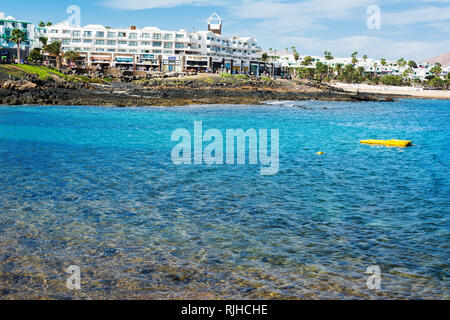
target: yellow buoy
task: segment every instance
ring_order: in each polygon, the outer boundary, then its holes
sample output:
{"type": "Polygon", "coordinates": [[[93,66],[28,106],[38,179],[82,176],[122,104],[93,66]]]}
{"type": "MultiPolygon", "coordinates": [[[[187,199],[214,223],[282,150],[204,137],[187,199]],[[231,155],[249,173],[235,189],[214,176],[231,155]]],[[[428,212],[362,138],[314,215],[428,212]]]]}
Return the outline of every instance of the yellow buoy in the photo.
{"type": "Polygon", "coordinates": [[[407,147],[412,146],[412,141],[404,140],[394,140],[396,139],[388,140],[382,140],[371,139],[367,140],[363,140],[359,142],[362,144],[379,145],[380,145],[396,147],[407,147]]]}
{"type": "Polygon", "coordinates": [[[324,152],[320,151],[315,154],[320,155],[324,154],[324,152]]]}

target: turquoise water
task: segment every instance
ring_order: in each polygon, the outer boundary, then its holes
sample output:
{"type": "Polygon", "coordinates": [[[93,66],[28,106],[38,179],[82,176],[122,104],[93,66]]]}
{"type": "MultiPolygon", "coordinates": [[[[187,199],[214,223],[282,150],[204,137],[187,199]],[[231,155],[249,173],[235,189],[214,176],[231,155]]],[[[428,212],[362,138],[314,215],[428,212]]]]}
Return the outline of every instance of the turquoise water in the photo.
{"type": "Polygon", "coordinates": [[[312,110],[292,107],[293,102],[274,103],[267,106],[198,106],[167,108],[40,107],[0,107],[0,298],[250,298],[312,299],[321,298],[449,298],[449,177],[450,103],[446,101],[403,100],[395,103],[367,103],[297,102],[312,110]],[[172,147],[171,132],[183,127],[193,132],[194,121],[202,121],[204,129],[215,128],[223,131],[236,128],[280,129],[280,169],[275,176],[261,176],[259,165],[174,166],[170,158],[172,147]],[[415,145],[407,149],[360,145],[359,139],[411,139],[415,145]],[[69,264],[81,267],[81,291],[71,291],[66,288],[66,268],[69,264]],[[366,268],[375,265],[381,269],[381,290],[368,290],[366,268]]]}

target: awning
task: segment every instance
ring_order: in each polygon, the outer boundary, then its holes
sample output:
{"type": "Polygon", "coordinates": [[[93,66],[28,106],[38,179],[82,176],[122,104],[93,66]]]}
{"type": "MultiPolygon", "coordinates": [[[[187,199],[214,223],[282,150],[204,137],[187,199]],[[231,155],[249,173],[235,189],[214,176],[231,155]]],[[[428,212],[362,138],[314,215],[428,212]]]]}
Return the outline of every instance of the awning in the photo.
{"type": "Polygon", "coordinates": [[[135,60],[132,58],[128,58],[116,57],[115,60],[117,62],[132,62],[135,60]]]}

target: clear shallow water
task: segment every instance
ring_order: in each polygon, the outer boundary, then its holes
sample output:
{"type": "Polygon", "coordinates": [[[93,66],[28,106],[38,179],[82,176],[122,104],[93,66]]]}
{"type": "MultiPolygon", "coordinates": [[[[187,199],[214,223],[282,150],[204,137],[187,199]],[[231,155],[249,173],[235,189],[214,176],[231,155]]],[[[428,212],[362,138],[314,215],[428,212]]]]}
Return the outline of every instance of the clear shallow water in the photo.
{"type": "Polygon", "coordinates": [[[0,298],[283,298],[449,298],[449,158],[450,106],[448,101],[405,100],[395,103],[365,103],[299,102],[313,110],[294,109],[289,102],[265,106],[214,106],[163,108],[48,107],[0,107],[0,298]],[[260,176],[260,166],[174,166],[169,154],[176,143],[170,141],[172,131],[183,126],[193,133],[193,122],[202,120],[204,129],[263,128],[280,130],[280,170],[276,176],[260,176]],[[413,140],[415,146],[407,149],[360,145],[359,140],[369,138],[413,140]],[[70,265],[81,266],[82,291],[67,291],[65,268],[70,265]],[[376,292],[367,289],[365,271],[371,264],[381,267],[382,289],[376,292]]]}

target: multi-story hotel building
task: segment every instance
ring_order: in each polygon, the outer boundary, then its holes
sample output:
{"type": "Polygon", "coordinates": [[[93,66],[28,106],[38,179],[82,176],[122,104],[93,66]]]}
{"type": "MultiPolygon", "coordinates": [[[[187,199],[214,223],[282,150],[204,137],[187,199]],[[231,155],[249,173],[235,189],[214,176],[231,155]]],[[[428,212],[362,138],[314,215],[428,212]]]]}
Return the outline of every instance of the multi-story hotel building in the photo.
{"type": "Polygon", "coordinates": [[[1,60],[15,56],[17,53],[17,44],[11,41],[12,32],[15,28],[24,32],[25,38],[21,45],[22,56],[24,56],[28,53],[30,48],[34,45],[34,27],[31,22],[22,21],[10,16],[5,17],[4,13],[0,11],[0,36],[1,60]]]}
{"type": "Polygon", "coordinates": [[[79,52],[83,64],[93,66],[101,65],[122,68],[136,68],[137,70],[184,71],[190,70],[203,71],[209,70],[213,72],[219,70],[236,73],[257,73],[259,60],[262,55],[262,50],[255,39],[251,38],[227,37],[222,34],[222,19],[215,14],[208,19],[208,31],[190,32],[183,30],[174,31],[164,30],[154,27],[138,28],[134,26],[127,28],[110,28],[100,25],[89,25],[82,27],[72,27],[64,23],[34,30],[35,44],[38,45],[40,36],[47,37],[49,43],[61,41],[63,51],[72,51],[79,52]]]}

